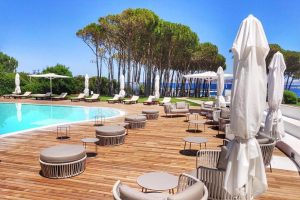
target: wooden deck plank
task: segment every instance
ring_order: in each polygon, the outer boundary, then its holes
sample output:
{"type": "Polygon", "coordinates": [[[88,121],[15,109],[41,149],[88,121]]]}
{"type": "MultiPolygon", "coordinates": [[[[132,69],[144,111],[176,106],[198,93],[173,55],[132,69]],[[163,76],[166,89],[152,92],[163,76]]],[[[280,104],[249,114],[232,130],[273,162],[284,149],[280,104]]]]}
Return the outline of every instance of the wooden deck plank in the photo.
{"type": "MultiPolygon", "coordinates": [[[[198,133],[190,133],[186,132],[187,124],[184,117],[167,118],[163,116],[163,108],[158,106],[145,106],[141,104],[135,105],[109,104],[105,102],[94,103],[60,101],[52,103],[57,104],[112,107],[118,108],[126,112],[126,114],[136,113],[140,113],[143,108],[150,108],[159,109],[161,115],[158,120],[154,120],[148,121],[145,129],[129,130],[129,134],[126,138],[125,144],[118,146],[98,148],[98,156],[94,158],[88,158],[86,171],[81,175],[67,179],[54,180],[45,178],[39,175],[40,166],[38,161],[40,151],[47,147],[59,144],[81,144],[80,139],[84,137],[93,137],[95,134],[95,128],[92,122],[79,123],[71,125],[71,136],[70,140],[58,141],[56,137],[55,127],[40,130],[36,130],[3,138],[0,138],[1,143],[0,148],[0,157],[2,161],[0,164],[0,195],[1,199],[59,199],[63,200],[70,199],[112,199],[111,191],[112,187],[116,180],[120,180],[125,183],[135,188],[139,188],[136,182],[136,178],[143,173],[151,171],[166,171],[173,174],[178,175],[183,172],[187,172],[195,169],[195,157],[181,154],[184,144],[182,138],[189,135],[193,135],[202,136],[208,139],[207,148],[211,149],[215,149],[222,144],[222,139],[216,137],[216,131],[209,128],[206,132],[198,133]]],[[[267,173],[269,188],[267,192],[257,199],[284,199],[295,200],[300,198],[300,181],[298,172],[273,169],[273,174],[267,169],[267,173]]],[[[106,120],[106,124],[115,124],[124,120],[124,117],[106,120]]],[[[12,101],[47,104],[47,101],[24,100],[9,100],[12,101]]],[[[285,155],[276,149],[274,154],[283,156],[285,155]]],[[[92,151],[95,146],[88,146],[92,151]]],[[[5,100],[1,99],[0,102],[5,100]]],[[[194,148],[198,147],[193,145],[194,148]]]]}

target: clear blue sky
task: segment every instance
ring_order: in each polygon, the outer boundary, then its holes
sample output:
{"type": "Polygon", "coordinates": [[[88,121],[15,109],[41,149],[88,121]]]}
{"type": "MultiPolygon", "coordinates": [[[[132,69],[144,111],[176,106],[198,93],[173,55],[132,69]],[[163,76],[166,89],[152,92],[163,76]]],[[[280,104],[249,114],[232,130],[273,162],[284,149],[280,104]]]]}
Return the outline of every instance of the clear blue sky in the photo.
{"type": "Polygon", "coordinates": [[[31,73],[33,69],[40,69],[60,63],[70,67],[74,75],[83,74],[87,73],[92,75],[96,72],[94,64],[90,62],[93,57],[89,49],[75,34],[77,30],[92,22],[96,22],[99,17],[111,14],[119,13],[123,10],[129,8],[147,8],[153,11],[163,19],[184,24],[190,26],[192,30],[198,34],[201,42],[211,42],[217,45],[221,54],[225,56],[227,60],[228,72],[232,72],[232,61],[231,56],[228,51],[231,47],[241,21],[250,14],[254,15],[262,21],[269,43],[279,43],[283,48],[300,51],[300,0],[228,0],[224,1],[216,0],[106,0],[11,0],[0,0],[0,50],[7,54],[16,58],[19,62],[19,67],[18,71],[25,71],[31,73]]]}

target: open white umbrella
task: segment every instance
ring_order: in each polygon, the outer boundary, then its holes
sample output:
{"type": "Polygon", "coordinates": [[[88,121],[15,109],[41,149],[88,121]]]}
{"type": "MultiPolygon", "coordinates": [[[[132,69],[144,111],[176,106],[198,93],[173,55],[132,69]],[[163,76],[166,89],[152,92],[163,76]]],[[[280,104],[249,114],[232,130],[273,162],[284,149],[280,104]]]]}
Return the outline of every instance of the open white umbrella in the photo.
{"type": "MultiPolygon", "coordinates": [[[[202,73],[192,74],[184,75],[185,78],[191,78],[189,79],[195,78],[209,80],[217,80],[218,76],[216,72],[212,71],[207,71],[202,73]]],[[[233,74],[224,74],[224,79],[231,79],[233,78],[233,74]]]]}
{"type": "Polygon", "coordinates": [[[278,52],[276,53],[275,53],[269,66],[268,83],[268,102],[269,108],[268,113],[266,117],[264,130],[266,134],[271,135],[272,132],[275,132],[276,136],[275,134],[276,139],[281,139],[284,134],[284,129],[282,117],[282,114],[280,110],[280,105],[282,101],[284,89],[284,72],[286,68],[286,65],[282,53],[278,52]],[[275,122],[275,126],[273,128],[273,126],[274,121],[275,122]],[[271,129],[275,128],[275,130],[271,129]]]}
{"type": "Polygon", "coordinates": [[[159,74],[157,74],[155,78],[155,90],[154,95],[156,99],[159,99],[160,95],[159,89],[160,91],[159,78],[159,74]]]}
{"type": "Polygon", "coordinates": [[[120,90],[119,94],[121,98],[124,98],[126,94],[125,89],[124,91],[125,87],[125,78],[123,74],[120,76],[120,90]]]}
{"type": "Polygon", "coordinates": [[[247,198],[258,196],[267,190],[267,181],[265,172],[265,168],[260,147],[255,137],[259,130],[262,121],[266,100],[266,90],[267,86],[266,67],[265,59],[269,51],[269,46],[261,22],[250,14],[242,23],[238,33],[233,44],[232,50],[234,55],[234,75],[233,86],[231,96],[232,101],[230,126],[232,134],[236,137],[228,145],[229,151],[228,155],[229,157],[224,182],[224,187],[231,195],[244,195],[246,185],[247,198]]]}
{"type": "Polygon", "coordinates": [[[49,79],[50,81],[50,91],[52,95],[52,79],[59,78],[71,78],[68,76],[58,75],[54,73],[49,73],[45,74],[37,74],[29,75],[30,77],[45,78],[49,79]]]}
{"type": "Polygon", "coordinates": [[[89,95],[89,77],[86,73],[85,78],[85,86],[84,93],[87,98],[89,95]]]}
{"type": "Polygon", "coordinates": [[[221,107],[222,106],[226,107],[226,105],[225,100],[223,96],[224,86],[224,72],[222,67],[219,67],[217,71],[217,78],[218,76],[217,81],[217,107],[221,107]]]}
{"type": "Polygon", "coordinates": [[[20,84],[20,77],[18,73],[16,73],[15,80],[15,94],[20,94],[21,93],[20,84]]]}
{"type": "MultiPolygon", "coordinates": [[[[192,74],[184,75],[185,78],[190,79],[196,78],[199,79],[203,79],[208,81],[208,87],[209,85],[208,91],[209,97],[210,95],[210,82],[214,80],[217,80],[218,78],[218,74],[216,72],[212,71],[207,71],[205,72],[196,74],[192,74]]],[[[233,77],[233,75],[231,74],[223,74],[223,78],[226,79],[232,79],[233,77]]]]}

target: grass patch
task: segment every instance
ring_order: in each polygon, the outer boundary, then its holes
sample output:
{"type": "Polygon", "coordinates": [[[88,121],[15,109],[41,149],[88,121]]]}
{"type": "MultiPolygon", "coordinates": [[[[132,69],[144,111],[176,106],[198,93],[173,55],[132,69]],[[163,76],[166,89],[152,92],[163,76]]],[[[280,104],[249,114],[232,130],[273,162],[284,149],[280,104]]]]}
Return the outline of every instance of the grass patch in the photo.
{"type": "MultiPolygon", "coordinates": [[[[171,103],[181,102],[183,101],[187,103],[191,106],[199,106],[199,104],[191,102],[185,100],[181,100],[177,99],[174,97],[172,98],[171,99],[171,103]]],[[[114,98],[111,96],[101,96],[100,99],[102,101],[107,101],[109,99],[114,98]]],[[[148,97],[146,97],[140,96],[139,100],[137,101],[140,103],[142,103],[148,99],[148,97]]],[[[159,101],[162,101],[163,99],[164,98],[159,98],[159,101]]],[[[130,98],[126,98],[124,99],[128,99],[130,98]]]]}
{"type": "Polygon", "coordinates": [[[195,100],[208,101],[213,101],[216,99],[213,97],[198,97],[200,98],[192,97],[187,98],[190,99],[195,100]]]}

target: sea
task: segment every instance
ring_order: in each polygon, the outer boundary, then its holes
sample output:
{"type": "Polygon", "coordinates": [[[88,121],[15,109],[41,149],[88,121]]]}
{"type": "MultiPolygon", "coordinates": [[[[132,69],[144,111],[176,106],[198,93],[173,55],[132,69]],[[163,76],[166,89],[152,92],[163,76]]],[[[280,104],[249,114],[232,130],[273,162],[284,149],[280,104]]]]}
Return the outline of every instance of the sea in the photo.
{"type": "MultiPolygon", "coordinates": [[[[296,93],[299,99],[300,97],[300,85],[298,82],[297,84],[293,84],[290,89],[292,91],[296,93]]],[[[224,95],[230,94],[231,89],[232,85],[232,83],[225,83],[224,86],[224,95]]],[[[211,91],[211,96],[215,96],[217,92],[217,84],[215,83],[211,83],[210,89],[211,91]]],[[[186,82],[185,88],[186,90],[190,89],[192,93],[194,90],[196,85],[194,84],[193,83],[190,87],[186,82]]],[[[173,83],[172,86],[172,88],[176,89],[176,83],[173,83]]]]}

